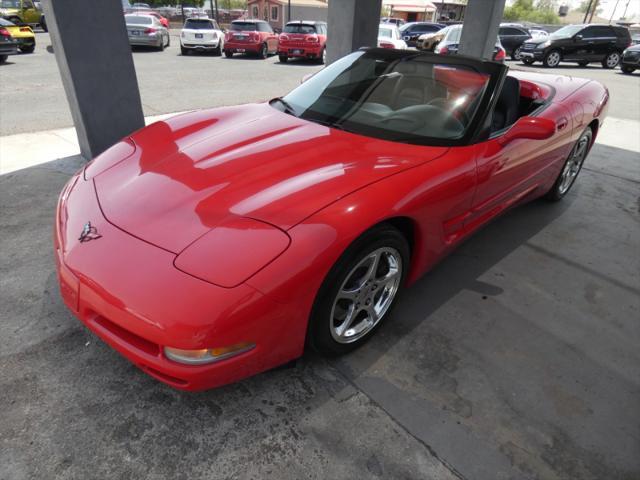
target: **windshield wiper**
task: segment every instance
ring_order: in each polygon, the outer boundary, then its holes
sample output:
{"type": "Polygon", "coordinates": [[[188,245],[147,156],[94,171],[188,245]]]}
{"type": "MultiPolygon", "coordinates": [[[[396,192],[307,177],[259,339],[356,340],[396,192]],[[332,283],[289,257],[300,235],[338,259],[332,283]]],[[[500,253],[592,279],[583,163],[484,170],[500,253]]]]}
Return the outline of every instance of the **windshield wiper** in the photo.
{"type": "Polygon", "coordinates": [[[285,100],[281,97],[276,97],[271,100],[270,103],[276,102],[277,101],[282,104],[284,108],[284,112],[292,115],[297,117],[297,115],[295,109],[285,100]]]}

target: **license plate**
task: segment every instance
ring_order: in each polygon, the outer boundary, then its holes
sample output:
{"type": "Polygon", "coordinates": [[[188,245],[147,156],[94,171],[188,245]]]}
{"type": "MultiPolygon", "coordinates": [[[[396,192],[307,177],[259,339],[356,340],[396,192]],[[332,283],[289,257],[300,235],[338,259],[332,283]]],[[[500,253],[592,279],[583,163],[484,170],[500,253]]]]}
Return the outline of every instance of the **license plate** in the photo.
{"type": "Polygon", "coordinates": [[[235,36],[235,39],[241,41],[245,40],[248,37],[244,36],[235,36]]]}
{"type": "Polygon", "coordinates": [[[195,34],[195,38],[200,39],[204,38],[203,37],[203,34],[195,34]]]}
{"type": "Polygon", "coordinates": [[[139,36],[140,35],[140,31],[134,30],[132,30],[131,33],[131,35],[135,36],[139,36]]]}
{"type": "Polygon", "coordinates": [[[299,49],[293,49],[291,53],[295,55],[299,55],[303,53],[303,50],[299,49]]]}
{"type": "Polygon", "coordinates": [[[245,51],[245,49],[236,49],[236,52],[240,53],[244,53],[245,51]]]}

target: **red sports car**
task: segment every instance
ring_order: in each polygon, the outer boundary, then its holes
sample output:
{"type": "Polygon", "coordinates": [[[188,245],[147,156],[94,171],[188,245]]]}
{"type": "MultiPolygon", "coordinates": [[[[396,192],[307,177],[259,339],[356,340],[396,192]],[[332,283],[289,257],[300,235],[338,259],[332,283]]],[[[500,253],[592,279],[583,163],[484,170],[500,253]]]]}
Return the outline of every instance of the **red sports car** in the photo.
{"type": "Polygon", "coordinates": [[[326,354],[344,354],[365,342],[387,320],[399,293],[477,229],[516,203],[542,196],[559,201],[571,188],[604,120],[609,92],[599,83],[586,79],[510,71],[505,65],[463,57],[385,49],[371,49],[350,54],[322,70],[287,95],[269,102],[187,113],[143,128],[101,154],[70,180],[60,195],[55,224],[55,246],[61,294],[69,309],[96,334],[147,373],[176,388],[194,390],[215,387],[247,377],[299,357],[307,346],[326,354]]]}

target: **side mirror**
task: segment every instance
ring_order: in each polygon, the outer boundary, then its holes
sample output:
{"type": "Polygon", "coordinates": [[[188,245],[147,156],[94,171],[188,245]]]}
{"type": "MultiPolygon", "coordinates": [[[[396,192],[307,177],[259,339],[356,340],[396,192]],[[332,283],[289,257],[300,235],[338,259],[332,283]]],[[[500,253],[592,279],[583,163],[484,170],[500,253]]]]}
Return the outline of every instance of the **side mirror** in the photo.
{"type": "Polygon", "coordinates": [[[552,120],[546,118],[530,117],[525,116],[518,119],[498,140],[499,145],[504,146],[517,139],[522,139],[543,140],[552,137],[556,131],[556,123],[552,120]]]}
{"type": "Polygon", "coordinates": [[[576,34],[574,37],[574,41],[579,41],[583,39],[583,35],[581,34],[576,34]]]}

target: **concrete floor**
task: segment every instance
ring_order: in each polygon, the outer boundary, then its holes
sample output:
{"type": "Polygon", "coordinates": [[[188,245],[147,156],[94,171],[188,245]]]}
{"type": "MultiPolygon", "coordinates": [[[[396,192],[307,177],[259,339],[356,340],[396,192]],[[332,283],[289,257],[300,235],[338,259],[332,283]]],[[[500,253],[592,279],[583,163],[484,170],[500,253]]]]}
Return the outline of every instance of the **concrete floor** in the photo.
{"type": "MultiPolygon", "coordinates": [[[[197,394],[178,393],[146,376],[93,336],[69,314],[59,298],[51,248],[53,210],[59,190],[81,161],[77,156],[0,176],[0,480],[43,478],[255,479],[542,479],[640,479],[640,153],[613,147],[625,140],[614,135],[594,147],[573,191],[558,205],[536,201],[513,210],[481,231],[405,293],[393,316],[369,343],[349,356],[330,361],[308,355],[293,367],[266,373],[228,387],[197,394]]],[[[13,125],[23,131],[35,117],[39,129],[64,125],[65,99],[49,77],[19,79],[8,85],[3,66],[0,73],[0,134],[13,125]],[[31,109],[23,108],[11,122],[5,113],[12,96],[5,93],[20,86],[31,109]],[[42,92],[29,82],[41,82],[42,92]]],[[[568,66],[566,73],[603,77],[612,92],[611,116],[639,122],[638,75],[631,77],[593,67],[582,71],[568,66]]],[[[281,67],[274,63],[237,59],[229,64],[256,62],[260,69],[282,69],[281,85],[269,79],[265,90],[245,92],[247,96],[273,96],[316,66],[308,65],[281,67]]],[[[151,76],[145,69],[143,85],[153,80],[173,111],[194,107],[176,107],[180,93],[168,96],[162,70],[151,76]]],[[[192,59],[200,65],[226,65],[226,58],[192,59]]],[[[11,67],[38,57],[19,56],[11,67]]],[[[229,104],[255,99],[232,97],[229,104]]],[[[140,53],[140,58],[149,59],[157,53],[140,53]]],[[[198,98],[184,95],[189,106],[198,98]]]]}

